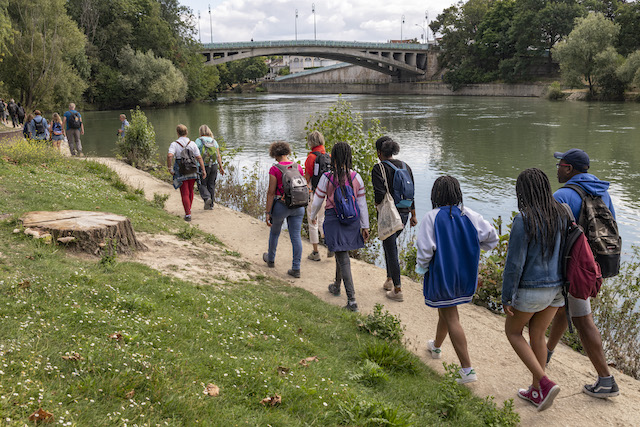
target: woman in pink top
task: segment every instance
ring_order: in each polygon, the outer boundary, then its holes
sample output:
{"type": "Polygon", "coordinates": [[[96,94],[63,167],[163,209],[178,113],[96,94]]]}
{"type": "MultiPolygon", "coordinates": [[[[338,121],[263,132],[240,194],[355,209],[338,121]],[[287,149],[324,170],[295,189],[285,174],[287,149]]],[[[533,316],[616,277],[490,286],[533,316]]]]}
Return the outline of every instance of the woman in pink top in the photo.
{"type": "MultiPolygon", "coordinates": [[[[287,273],[293,277],[299,278],[302,251],[301,228],[305,210],[304,207],[288,208],[284,203],[282,199],[284,195],[282,178],[283,174],[281,170],[276,164],[269,169],[269,183],[265,213],[267,226],[271,227],[269,239],[269,250],[263,254],[263,259],[269,267],[274,267],[277,245],[283,222],[286,219],[293,250],[292,268],[287,273]]],[[[288,157],[291,153],[290,145],[286,142],[279,141],[271,144],[269,154],[282,166],[295,165],[288,157]]],[[[303,170],[300,165],[296,165],[300,173],[303,177],[303,170]]]]}
{"type": "Polygon", "coordinates": [[[316,217],[326,196],[326,204],[324,225],[325,241],[329,250],[335,252],[336,266],[336,275],[335,282],[329,285],[329,291],[336,296],[340,295],[341,282],[343,281],[348,298],[348,302],[345,308],[352,311],[359,311],[355,298],[355,291],[350,266],[349,251],[364,247],[364,242],[369,238],[369,220],[363,180],[357,172],[351,170],[352,166],[352,154],[351,147],[345,142],[337,142],[331,152],[331,166],[332,172],[323,174],[316,189],[310,213],[311,221],[316,221],[316,217]],[[346,224],[341,222],[336,213],[334,199],[334,193],[338,185],[345,191],[347,186],[352,188],[359,210],[359,217],[357,221],[346,224]]]}

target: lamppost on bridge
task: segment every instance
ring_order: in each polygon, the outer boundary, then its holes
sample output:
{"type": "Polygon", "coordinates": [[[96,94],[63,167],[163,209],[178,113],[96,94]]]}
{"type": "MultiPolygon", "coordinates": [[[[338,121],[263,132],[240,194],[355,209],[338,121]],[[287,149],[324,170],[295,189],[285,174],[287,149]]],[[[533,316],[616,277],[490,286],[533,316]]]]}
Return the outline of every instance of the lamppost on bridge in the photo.
{"type": "Polygon", "coordinates": [[[424,41],[426,38],[426,31],[424,26],[423,28],[423,26],[419,24],[416,24],[414,25],[420,27],[423,31],[422,37],[424,41]]]}
{"type": "Polygon", "coordinates": [[[298,13],[298,9],[295,9],[295,39],[297,42],[297,25],[298,13]]]}
{"type": "Polygon", "coordinates": [[[400,40],[402,43],[403,37],[403,26],[405,22],[405,15],[402,15],[401,20],[401,35],[400,40]]]}
{"type": "Polygon", "coordinates": [[[210,23],[210,28],[211,34],[210,32],[211,38],[211,43],[213,43],[213,32],[212,19],[211,6],[209,3],[209,7],[210,23]]]}
{"type": "Polygon", "coordinates": [[[200,24],[201,18],[201,14],[199,10],[198,13],[198,31],[199,39],[200,43],[202,43],[201,32],[201,28],[200,24]]]}
{"type": "Polygon", "coordinates": [[[425,36],[426,42],[428,45],[428,30],[427,30],[429,22],[428,14],[428,10],[426,10],[425,13],[425,22],[426,22],[424,30],[425,32],[425,36]]]}
{"type": "Polygon", "coordinates": [[[315,7],[315,3],[312,3],[312,10],[314,21],[314,40],[317,40],[316,25],[316,20],[315,7]]]}

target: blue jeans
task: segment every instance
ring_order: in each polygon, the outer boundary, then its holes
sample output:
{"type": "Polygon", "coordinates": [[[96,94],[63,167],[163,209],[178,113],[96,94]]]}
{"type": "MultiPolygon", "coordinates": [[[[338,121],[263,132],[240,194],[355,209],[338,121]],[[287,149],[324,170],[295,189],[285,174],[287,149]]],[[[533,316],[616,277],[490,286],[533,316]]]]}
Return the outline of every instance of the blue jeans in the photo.
{"type": "MultiPolygon", "coordinates": [[[[397,237],[402,233],[403,229],[398,231],[383,241],[383,245],[386,267],[387,273],[387,277],[392,279],[395,287],[400,288],[401,286],[400,269],[397,244],[397,237]]],[[[409,217],[409,213],[400,213],[400,215],[403,225],[406,225],[409,217]]]]}
{"type": "Polygon", "coordinates": [[[300,270],[302,250],[301,228],[305,209],[302,207],[291,209],[288,208],[281,202],[277,200],[274,203],[271,214],[271,224],[269,239],[268,258],[269,262],[275,262],[276,251],[279,237],[284,220],[286,219],[293,250],[292,270],[300,270]]]}

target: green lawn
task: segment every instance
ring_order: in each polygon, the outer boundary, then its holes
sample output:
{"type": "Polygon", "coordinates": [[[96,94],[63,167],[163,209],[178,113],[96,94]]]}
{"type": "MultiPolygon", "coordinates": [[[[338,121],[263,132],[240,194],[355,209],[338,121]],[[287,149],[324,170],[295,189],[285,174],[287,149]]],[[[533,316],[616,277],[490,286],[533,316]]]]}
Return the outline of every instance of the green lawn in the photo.
{"type": "Polygon", "coordinates": [[[61,159],[44,148],[25,145],[12,148],[0,147],[0,214],[9,214],[0,225],[0,421],[9,425],[28,425],[28,416],[42,406],[61,425],[95,426],[108,425],[248,425],[299,426],[316,425],[514,425],[519,418],[510,405],[498,411],[492,401],[477,398],[448,378],[438,376],[404,348],[386,342],[358,328],[364,317],[324,303],[308,292],[257,274],[248,281],[215,286],[199,286],[171,278],[140,264],[115,261],[108,257],[88,261],[66,255],[63,249],[32,240],[21,233],[13,233],[19,215],[29,210],[98,209],[129,216],[136,230],[176,233],[184,224],[147,201],[137,192],[124,186],[114,173],[95,163],[61,159]],[[221,388],[217,398],[202,393],[209,382],[221,388]],[[261,405],[262,398],[281,395],[280,405],[261,405]],[[305,366],[299,361],[312,356],[319,358],[305,366]]]}

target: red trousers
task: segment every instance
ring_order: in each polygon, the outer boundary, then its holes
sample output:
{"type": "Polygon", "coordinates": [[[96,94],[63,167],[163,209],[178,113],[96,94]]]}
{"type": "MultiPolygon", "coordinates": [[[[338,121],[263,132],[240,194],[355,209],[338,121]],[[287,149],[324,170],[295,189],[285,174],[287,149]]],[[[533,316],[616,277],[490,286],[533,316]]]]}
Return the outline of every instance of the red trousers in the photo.
{"type": "Polygon", "coordinates": [[[195,179],[191,179],[183,181],[180,187],[180,191],[183,205],[185,213],[185,215],[191,215],[191,208],[194,196],[194,189],[195,179]]]}

